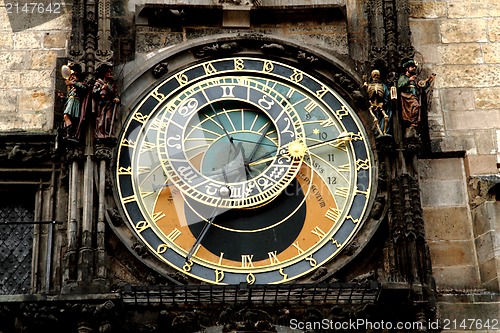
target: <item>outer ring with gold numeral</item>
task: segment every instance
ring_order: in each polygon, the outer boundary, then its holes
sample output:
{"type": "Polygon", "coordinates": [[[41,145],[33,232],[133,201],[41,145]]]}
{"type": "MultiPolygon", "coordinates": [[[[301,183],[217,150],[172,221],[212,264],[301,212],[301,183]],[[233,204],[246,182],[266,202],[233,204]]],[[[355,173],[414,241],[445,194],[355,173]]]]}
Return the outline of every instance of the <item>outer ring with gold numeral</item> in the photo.
{"type": "MultiPolygon", "coordinates": [[[[374,160],[366,131],[353,108],[323,80],[290,64],[260,57],[246,56],[224,58],[198,63],[174,73],[163,80],[133,109],[122,130],[117,151],[116,180],[120,204],[130,229],[160,262],[191,277],[207,282],[220,284],[257,283],[282,283],[299,278],[334,260],[357,234],[366,219],[374,184],[374,160]],[[259,87],[261,95],[273,96],[294,120],[294,131],[300,136],[305,148],[303,153],[299,153],[299,169],[291,173],[294,177],[269,200],[247,205],[236,204],[233,210],[230,203],[217,215],[211,214],[218,206],[189,194],[182,187],[182,174],[170,172],[164,165],[171,165],[171,156],[165,152],[166,141],[175,134],[187,140],[199,140],[201,136],[189,129],[190,120],[181,124],[173,118],[180,111],[172,103],[182,106],[195,87],[199,87],[206,83],[210,88],[228,84],[228,80],[234,80],[239,87],[259,87]],[[211,226],[201,241],[199,237],[207,223],[211,226]],[[170,128],[173,119],[180,132],[172,133],[170,128]],[[185,259],[190,250],[194,250],[191,258],[185,259]]],[[[265,112],[258,104],[241,103],[233,96],[221,96],[216,99],[207,98],[206,106],[220,105],[213,113],[226,116],[229,121],[225,132],[242,141],[244,160],[254,149],[264,158],[266,150],[276,150],[275,157],[282,154],[278,149],[283,146],[276,134],[268,130],[269,126],[255,126],[265,112]]],[[[207,139],[206,150],[199,153],[199,160],[209,160],[208,152],[212,153],[213,142],[219,142],[225,134],[209,121],[198,124],[200,133],[209,133],[215,137],[207,139]]],[[[201,107],[191,111],[201,117],[208,118],[201,107]]],[[[187,160],[193,166],[198,159],[187,160]]],[[[276,117],[273,128],[279,128],[276,117]]]]}

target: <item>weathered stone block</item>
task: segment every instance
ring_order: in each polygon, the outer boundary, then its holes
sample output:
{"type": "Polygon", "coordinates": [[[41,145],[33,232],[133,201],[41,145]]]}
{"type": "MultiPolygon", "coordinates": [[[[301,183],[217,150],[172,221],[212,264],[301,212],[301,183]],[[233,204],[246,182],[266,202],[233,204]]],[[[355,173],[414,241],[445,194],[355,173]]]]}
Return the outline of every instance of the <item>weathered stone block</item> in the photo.
{"type": "Polygon", "coordinates": [[[413,20],[411,23],[411,29],[412,35],[414,39],[418,40],[420,45],[437,44],[441,42],[440,37],[440,28],[439,21],[435,20],[413,20]]]}
{"type": "Polygon", "coordinates": [[[6,51],[4,52],[0,52],[0,70],[18,70],[22,68],[24,64],[24,60],[28,53],[24,51],[6,51]]]}
{"type": "Polygon", "coordinates": [[[495,129],[500,127],[500,110],[477,110],[473,112],[452,112],[444,114],[445,118],[446,128],[448,130],[466,130],[470,131],[476,129],[495,129]]]}
{"type": "Polygon", "coordinates": [[[466,172],[469,175],[473,176],[473,175],[496,174],[498,171],[496,164],[497,164],[496,155],[468,155],[465,160],[466,172]]]}
{"type": "Polygon", "coordinates": [[[442,110],[445,112],[462,111],[467,111],[475,109],[474,98],[474,90],[470,89],[441,89],[439,92],[441,99],[442,110]]]}
{"type": "Polygon", "coordinates": [[[52,70],[26,70],[21,73],[21,88],[33,88],[48,87],[52,87],[53,84],[51,76],[52,70]]]}
{"type": "Polygon", "coordinates": [[[19,104],[19,111],[26,111],[33,112],[43,110],[49,110],[53,105],[53,95],[51,89],[40,89],[25,89],[20,93],[18,98],[19,104]]]}
{"type": "Polygon", "coordinates": [[[469,265],[473,266],[476,265],[476,260],[472,241],[440,241],[438,242],[430,242],[429,247],[432,264],[436,267],[465,266],[469,265]]]}
{"type": "Polygon", "coordinates": [[[484,57],[485,63],[492,64],[499,64],[500,62],[500,43],[488,43],[483,46],[484,57]]]}
{"type": "Polygon", "coordinates": [[[490,41],[493,42],[500,42],[500,18],[494,18],[488,21],[488,36],[490,41]]]}
{"type": "Polygon", "coordinates": [[[0,130],[9,130],[9,114],[15,111],[17,106],[17,92],[12,89],[0,89],[0,112],[8,117],[4,121],[0,121],[0,130]]]}
{"type": "Polygon", "coordinates": [[[0,32],[0,50],[9,50],[13,48],[14,44],[13,34],[9,32],[0,32]]]}
{"type": "Polygon", "coordinates": [[[447,4],[444,2],[440,2],[434,1],[430,2],[414,1],[409,1],[410,11],[410,16],[413,18],[436,18],[445,17],[447,13],[447,4]]]}
{"type": "Polygon", "coordinates": [[[486,20],[482,19],[461,19],[457,20],[446,20],[442,21],[440,26],[441,38],[442,43],[455,43],[478,42],[487,42],[487,29],[486,20]]]}
{"type": "Polygon", "coordinates": [[[475,104],[477,108],[482,109],[500,109],[500,87],[484,87],[486,88],[478,89],[474,90],[474,94],[475,104]]]}
{"type": "Polygon", "coordinates": [[[52,32],[47,32],[43,34],[43,48],[48,49],[60,49],[65,48],[70,35],[70,33],[69,32],[61,31],[50,31],[52,32]]]}
{"type": "Polygon", "coordinates": [[[479,263],[485,262],[497,256],[500,257],[497,252],[500,248],[498,237],[496,235],[496,231],[489,231],[479,236],[475,240],[476,250],[479,263]]]}
{"type": "Polygon", "coordinates": [[[421,181],[421,199],[423,207],[432,207],[455,206],[464,206],[466,203],[466,198],[464,188],[464,182],[460,180],[432,180],[428,181],[421,181]]]}
{"type": "Polygon", "coordinates": [[[466,289],[477,288],[480,286],[480,282],[479,271],[476,265],[472,266],[463,266],[441,267],[433,267],[433,273],[436,283],[438,289],[466,289]]]}
{"type": "Polygon", "coordinates": [[[448,17],[453,18],[461,18],[484,17],[491,17],[500,16],[500,3],[496,1],[492,0],[488,1],[480,0],[454,0],[449,2],[448,11],[448,17]]]}
{"type": "Polygon", "coordinates": [[[0,89],[11,89],[18,88],[20,85],[20,72],[18,71],[0,71],[0,89]]]}
{"type": "MultiPolygon", "coordinates": [[[[470,302],[463,302],[454,301],[458,297],[448,299],[448,302],[439,301],[439,311],[441,320],[446,319],[450,321],[456,320],[457,332],[464,332],[464,330],[458,326],[464,319],[466,323],[470,323],[467,319],[480,320],[484,324],[488,319],[491,324],[491,320],[500,318],[500,309],[499,304],[493,300],[489,302],[476,302],[478,303],[470,302]]],[[[479,331],[474,328],[468,331],[479,331]]],[[[455,328],[450,326],[447,328],[455,328]]],[[[487,332],[492,332],[491,330],[487,332]]],[[[449,332],[451,331],[445,330],[449,332]]]]}
{"type": "Polygon", "coordinates": [[[37,51],[35,52],[31,52],[29,57],[29,69],[54,69],[58,55],[57,51],[37,51]]]}
{"type": "Polygon", "coordinates": [[[464,176],[463,161],[461,158],[447,158],[445,159],[420,159],[418,167],[419,176],[421,180],[464,180],[464,176]]]}
{"type": "Polygon", "coordinates": [[[489,289],[497,287],[491,291],[499,291],[498,279],[500,259],[498,258],[492,258],[484,262],[480,262],[479,265],[480,274],[483,285],[487,285],[489,289]]]}
{"type": "Polygon", "coordinates": [[[472,88],[493,87],[497,85],[500,74],[500,66],[493,66],[485,64],[480,64],[476,65],[465,65],[459,66],[451,65],[435,66],[435,73],[446,73],[446,75],[440,75],[440,87],[443,88],[452,88],[450,87],[459,88],[472,88]]]}
{"type": "Polygon", "coordinates": [[[472,241],[473,237],[468,210],[466,207],[450,207],[448,208],[424,208],[423,212],[425,224],[426,238],[430,241],[466,240],[472,241]]]}
{"type": "Polygon", "coordinates": [[[477,154],[481,155],[485,155],[496,154],[497,149],[496,130],[492,129],[493,130],[488,130],[476,131],[474,135],[476,145],[477,149],[477,154]]]}
{"type": "Polygon", "coordinates": [[[23,31],[15,33],[14,38],[15,42],[14,49],[40,49],[42,46],[42,41],[41,32],[37,31],[23,31]]]}
{"type": "Polygon", "coordinates": [[[438,51],[440,58],[440,63],[457,64],[477,64],[484,63],[483,52],[481,48],[481,44],[477,43],[458,43],[456,44],[443,44],[438,47],[438,51]]]}

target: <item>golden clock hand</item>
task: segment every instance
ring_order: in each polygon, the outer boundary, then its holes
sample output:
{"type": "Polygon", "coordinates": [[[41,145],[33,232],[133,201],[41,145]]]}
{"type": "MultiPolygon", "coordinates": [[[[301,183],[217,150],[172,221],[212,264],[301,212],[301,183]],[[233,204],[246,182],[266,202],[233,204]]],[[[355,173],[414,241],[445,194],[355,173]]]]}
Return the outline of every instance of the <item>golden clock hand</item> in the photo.
{"type": "MultiPolygon", "coordinates": [[[[338,147],[339,145],[351,140],[352,138],[350,133],[342,132],[338,137],[308,146],[302,146],[305,148],[303,152],[304,155],[307,150],[315,148],[337,141],[333,147],[338,147]]],[[[288,146],[289,146],[288,152],[270,157],[259,159],[248,163],[249,166],[253,166],[271,161],[278,157],[282,156],[293,155],[290,152],[291,145],[296,143],[296,140],[291,142],[280,147],[282,148],[288,146]]],[[[301,157],[301,152],[297,151],[297,157],[301,157]]],[[[269,153],[263,156],[269,155],[269,153]]],[[[296,149],[299,150],[301,149],[296,149]]]]}

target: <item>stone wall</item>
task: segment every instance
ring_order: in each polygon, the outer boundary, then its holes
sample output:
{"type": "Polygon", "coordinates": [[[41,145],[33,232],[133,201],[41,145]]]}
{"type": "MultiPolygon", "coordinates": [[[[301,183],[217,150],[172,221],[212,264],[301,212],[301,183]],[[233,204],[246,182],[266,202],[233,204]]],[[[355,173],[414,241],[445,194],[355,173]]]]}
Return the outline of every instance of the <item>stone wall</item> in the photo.
{"type": "Polygon", "coordinates": [[[500,135],[500,2],[493,0],[452,0],[446,1],[410,0],[411,16],[411,29],[415,48],[423,57],[424,66],[430,69],[437,74],[434,90],[433,106],[429,118],[430,133],[434,152],[445,152],[466,151],[465,167],[468,175],[493,174],[498,172],[500,135]]]}
{"type": "Polygon", "coordinates": [[[56,58],[66,56],[66,49],[71,27],[70,7],[61,2],[41,1],[35,6],[28,2],[4,0],[0,0],[0,131],[12,132],[21,130],[34,132],[41,131],[51,131],[54,126],[54,93],[55,75],[60,75],[56,65],[56,58]]]}

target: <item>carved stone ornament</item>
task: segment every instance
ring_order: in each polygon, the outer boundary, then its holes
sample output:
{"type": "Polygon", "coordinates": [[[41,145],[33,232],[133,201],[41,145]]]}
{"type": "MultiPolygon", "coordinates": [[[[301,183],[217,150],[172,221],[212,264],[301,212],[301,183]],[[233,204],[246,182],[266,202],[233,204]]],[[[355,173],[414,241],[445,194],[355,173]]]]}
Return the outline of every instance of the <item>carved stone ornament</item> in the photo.
{"type": "Polygon", "coordinates": [[[213,44],[209,46],[205,46],[195,51],[194,54],[198,58],[210,56],[219,56],[231,54],[239,52],[241,48],[238,43],[234,42],[230,42],[226,43],[219,43],[213,44]]]}
{"type": "Polygon", "coordinates": [[[154,78],[158,79],[168,72],[168,62],[164,61],[163,61],[154,66],[152,70],[152,74],[154,78]]]}

